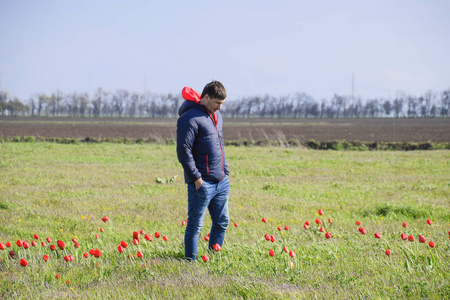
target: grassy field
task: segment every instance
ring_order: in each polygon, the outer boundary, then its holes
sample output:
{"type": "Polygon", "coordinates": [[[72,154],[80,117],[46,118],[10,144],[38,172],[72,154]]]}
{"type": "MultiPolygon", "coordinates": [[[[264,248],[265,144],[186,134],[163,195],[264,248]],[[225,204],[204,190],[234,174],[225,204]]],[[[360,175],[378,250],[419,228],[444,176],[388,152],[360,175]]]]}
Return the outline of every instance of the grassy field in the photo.
{"type": "Polygon", "coordinates": [[[383,152],[379,151],[320,151],[267,147],[227,147],[226,152],[231,171],[230,224],[223,249],[216,253],[208,252],[205,237],[209,231],[211,222],[208,215],[200,238],[199,255],[207,254],[210,261],[189,263],[183,260],[184,221],[187,217],[186,187],[173,145],[127,145],[106,143],[70,145],[46,143],[0,143],[0,243],[13,245],[0,251],[0,298],[58,298],[237,299],[409,299],[413,298],[448,299],[450,295],[450,151],[383,152]],[[133,245],[133,232],[143,230],[154,238],[151,242],[140,235],[140,244],[133,245]],[[48,248],[58,240],[64,241],[66,248],[52,251],[48,248]],[[27,249],[16,244],[19,239],[38,244],[27,249]],[[82,256],[91,249],[100,249],[101,257],[82,256]],[[122,254],[117,248],[122,240],[130,244],[122,254]],[[416,237],[414,242],[401,240],[402,233],[416,237]],[[293,258],[283,251],[283,245],[297,254],[293,258]],[[320,219],[325,230],[321,233],[315,219],[320,219]],[[267,241],[264,234],[274,235],[275,242],[267,241]],[[419,234],[426,236],[426,243],[419,243],[419,234]],[[368,234],[361,234],[357,229],[363,225],[368,234]],[[22,257],[29,263],[25,268],[20,263],[22,257]],[[79,241],[79,248],[74,248],[73,237],[79,241]],[[66,255],[73,255],[73,261],[64,261],[66,255]],[[304,228],[305,220],[310,222],[309,230],[304,228]],[[325,239],[325,232],[333,234],[330,239],[325,239]],[[436,245],[433,249],[427,244],[432,240],[436,245]],[[381,239],[374,238],[375,233],[381,233],[381,239]],[[391,251],[390,257],[385,254],[386,248],[391,251]],[[269,250],[274,250],[275,256],[269,256],[269,250]],[[105,215],[110,219],[106,222],[101,221],[105,215]],[[318,214],[319,208],[325,212],[323,216],[318,214]],[[427,219],[433,220],[432,226],[426,223],[427,219]],[[43,258],[45,254],[50,257],[46,263],[43,258]],[[48,237],[54,240],[50,243],[44,240],[48,237]],[[10,250],[15,252],[14,258],[10,257],[10,250]],[[138,250],[143,254],[142,258],[137,257],[138,250]]]}

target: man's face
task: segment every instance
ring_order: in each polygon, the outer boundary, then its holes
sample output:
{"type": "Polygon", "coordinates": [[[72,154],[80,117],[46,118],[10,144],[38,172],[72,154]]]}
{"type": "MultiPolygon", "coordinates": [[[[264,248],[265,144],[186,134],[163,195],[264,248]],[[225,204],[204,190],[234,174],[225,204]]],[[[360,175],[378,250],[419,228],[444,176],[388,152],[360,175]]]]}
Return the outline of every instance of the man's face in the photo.
{"type": "Polygon", "coordinates": [[[221,109],[222,105],[225,101],[225,99],[222,99],[210,98],[209,95],[205,95],[201,102],[210,113],[213,114],[217,111],[221,109]]]}

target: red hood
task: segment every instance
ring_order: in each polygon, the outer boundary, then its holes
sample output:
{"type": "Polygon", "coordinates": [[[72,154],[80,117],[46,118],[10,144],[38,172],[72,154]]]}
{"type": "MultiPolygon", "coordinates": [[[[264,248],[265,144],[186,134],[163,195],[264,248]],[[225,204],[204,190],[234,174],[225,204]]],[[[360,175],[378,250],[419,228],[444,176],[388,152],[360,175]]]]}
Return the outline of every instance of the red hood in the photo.
{"type": "MultiPolygon", "coordinates": [[[[186,100],[195,102],[196,104],[200,104],[201,98],[201,94],[196,91],[190,87],[184,87],[182,91],[182,97],[186,100]]],[[[215,112],[212,116],[209,112],[208,112],[210,115],[215,125],[217,125],[217,116],[215,112]]]]}

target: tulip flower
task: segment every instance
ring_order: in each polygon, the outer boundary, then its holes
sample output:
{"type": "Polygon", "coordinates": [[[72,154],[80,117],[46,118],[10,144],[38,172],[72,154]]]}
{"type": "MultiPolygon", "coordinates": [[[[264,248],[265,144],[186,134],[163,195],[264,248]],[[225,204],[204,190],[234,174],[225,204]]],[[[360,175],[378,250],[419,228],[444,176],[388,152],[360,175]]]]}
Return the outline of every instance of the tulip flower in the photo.
{"type": "Polygon", "coordinates": [[[43,259],[44,261],[48,261],[49,260],[49,256],[45,254],[44,256],[43,254],[43,259]]]}
{"type": "Polygon", "coordinates": [[[55,275],[55,278],[59,280],[61,277],[59,273],[55,275]]]}
{"type": "Polygon", "coordinates": [[[153,237],[149,234],[145,234],[144,237],[146,239],[150,241],[153,241],[153,237]]]}
{"type": "Polygon", "coordinates": [[[356,225],[359,225],[357,226],[361,225],[361,222],[360,221],[356,221],[356,225]]]}
{"type": "Polygon", "coordinates": [[[98,238],[99,238],[99,234],[95,234],[95,237],[98,238]]]}
{"type": "Polygon", "coordinates": [[[121,253],[125,251],[125,248],[120,245],[117,247],[119,252],[121,253]]]}
{"type": "Polygon", "coordinates": [[[185,220],[184,222],[183,220],[181,224],[183,225],[181,226],[183,226],[187,225],[186,224],[185,220]]]}
{"type": "Polygon", "coordinates": [[[102,256],[100,255],[102,255],[100,250],[98,249],[97,248],[94,252],[94,257],[98,258],[102,256]]]}
{"type": "Polygon", "coordinates": [[[331,233],[329,232],[328,231],[325,235],[326,238],[329,239],[332,237],[331,233]]]}
{"type": "Polygon", "coordinates": [[[36,241],[32,241],[31,244],[34,248],[37,244],[37,242],[36,241]]]}
{"type": "Polygon", "coordinates": [[[144,230],[140,230],[140,234],[145,235],[145,231],[144,230]]]}
{"type": "Polygon", "coordinates": [[[419,235],[419,242],[421,243],[425,243],[426,242],[426,238],[422,235],[419,235]]]}
{"type": "Polygon", "coordinates": [[[289,254],[291,257],[295,257],[296,255],[294,251],[290,251],[289,254]]]}
{"type": "Polygon", "coordinates": [[[307,219],[307,221],[305,221],[305,225],[308,225],[309,227],[310,223],[307,219]]]}
{"type": "Polygon", "coordinates": [[[163,240],[166,241],[168,241],[168,237],[167,236],[163,236],[163,240]]]}
{"type": "Polygon", "coordinates": [[[94,249],[90,249],[89,251],[90,255],[94,255],[95,254],[95,250],[94,249]]]}
{"type": "Polygon", "coordinates": [[[204,239],[205,241],[209,241],[209,237],[207,236],[205,236],[204,239]]]}
{"type": "Polygon", "coordinates": [[[380,233],[376,233],[374,234],[375,238],[380,239],[381,239],[381,234],[380,233]]]}
{"type": "Polygon", "coordinates": [[[333,221],[330,217],[328,220],[328,223],[332,223],[333,221]]]}
{"type": "Polygon", "coordinates": [[[289,226],[287,225],[285,225],[284,228],[285,230],[289,230],[289,226]]]}
{"type": "Polygon", "coordinates": [[[267,241],[270,241],[271,237],[270,239],[270,235],[266,234],[264,235],[266,236],[264,236],[267,241]]]}
{"type": "MultiPolygon", "coordinates": [[[[125,241],[121,241],[120,244],[123,248],[129,247],[128,246],[128,245],[125,241]]],[[[91,254],[92,256],[92,253],[91,254]]]]}
{"type": "Polygon", "coordinates": [[[105,222],[106,223],[109,219],[106,215],[102,218],[103,222],[105,222]]]}
{"type": "Polygon", "coordinates": [[[403,233],[401,235],[402,240],[404,240],[408,239],[408,238],[407,234],[403,233]]]}
{"type": "Polygon", "coordinates": [[[287,253],[288,252],[288,248],[285,246],[283,246],[283,251],[287,253]]]}
{"type": "Polygon", "coordinates": [[[6,245],[2,243],[0,243],[0,250],[4,250],[6,247],[6,245]]]}
{"type": "Polygon", "coordinates": [[[27,259],[26,261],[23,257],[20,261],[20,265],[23,267],[27,266],[28,264],[27,259]]]}
{"type": "Polygon", "coordinates": [[[391,255],[391,252],[388,248],[385,252],[386,255],[389,256],[391,255]]]}
{"type": "Polygon", "coordinates": [[[324,213],[322,209],[319,209],[318,211],[319,215],[323,215],[324,213]]]}
{"type": "Polygon", "coordinates": [[[140,250],[137,254],[137,257],[142,258],[143,256],[143,254],[140,250]]]}
{"type": "Polygon", "coordinates": [[[272,234],[270,237],[271,242],[275,242],[275,238],[272,234]]]}
{"type": "Polygon", "coordinates": [[[86,259],[87,258],[89,257],[89,254],[86,252],[84,252],[83,255],[86,259]]]}
{"type": "Polygon", "coordinates": [[[326,231],[325,230],[324,227],[320,227],[319,231],[322,232],[326,231]]]}
{"type": "Polygon", "coordinates": [[[309,227],[309,225],[308,224],[304,224],[303,228],[304,227],[306,229],[310,228],[309,227]]]}
{"type": "Polygon", "coordinates": [[[63,241],[59,240],[57,242],[57,246],[62,250],[64,250],[65,244],[63,241]]]}
{"type": "Polygon", "coordinates": [[[50,245],[50,247],[51,251],[55,251],[56,250],[56,246],[54,244],[50,245]]]}
{"type": "Polygon", "coordinates": [[[10,257],[13,258],[14,258],[15,253],[12,249],[9,253],[10,257]]]}
{"type": "Polygon", "coordinates": [[[20,247],[24,246],[23,245],[21,240],[19,238],[16,242],[16,244],[20,247]]]}
{"type": "Polygon", "coordinates": [[[161,236],[159,232],[155,232],[154,236],[157,238],[159,238],[161,236]]]}
{"type": "Polygon", "coordinates": [[[273,256],[271,257],[275,256],[275,254],[274,250],[270,249],[272,250],[269,250],[269,256],[273,256]]]}
{"type": "Polygon", "coordinates": [[[39,238],[40,237],[36,234],[34,234],[33,237],[34,239],[38,240],[39,238]]]}
{"type": "Polygon", "coordinates": [[[47,246],[45,242],[43,240],[41,243],[42,247],[46,247],[47,246]]]}
{"type": "Polygon", "coordinates": [[[278,229],[276,230],[281,231],[282,229],[282,227],[280,226],[276,228],[278,229]]]}
{"type": "Polygon", "coordinates": [[[7,247],[11,247],[12,246],[10,242],[8,241],[6,244],[7,247]]]}
{"type": "Polygon", "coordinates": [[[100,228],[100,232],[104,232],[104,230],[101,226],[100,228]]]}
{"type": "Polygon", "coordinates": [[[46,239],[48,243],[51,243],[52,241],[53,240],[49,237],[46,238],[48,239],[46,239]]]}
{"type": "Polygon", "coordinates": [[[411,235],[409,237],[408,235],[408,240],[412,242],[416,239],[413,237],[415,236],[411,235]]]}
{"type": "Polygon", "coordinates": [[[28,249],[30,246],[29,242],[28,241],[24,241],[22,245],[24,249],[28,249]]]}
{"type": "Polygon", "coordinates": [[[238,223],[235,222],[234,225],[236,227],[238,227],[238,223]]]}
{"type": "Polygon", "coordinates": [[[434,248],[435,247],[435,243],[432,241],[431,240],[428,244],[430,248],[434,248]]]}
{"type": "Polygon", "coordinates": [[[133,241],[133,244],[138,245],[139,243],[140,242],[136,239],[133,239],[132,243],[133,241]]]}
{"type": "Polygon", "coordinates": [[[429,225],[432,225],[433,223],[434,222],[430,219],[429,219],[425,222],[429,225]]]}
{"type": "Polygon", "coordinates": [[[407,223],[405,222],[403,222],[402,225],[405,229],[407,227],[407,223]]]}
{"type": "Polygon", "coordinates": [[[205,262],[209,261],[209,258],[206,254],[202,256],[202,260],[205,262]]]}
{"type": "Polygon", "coordinates": [[[262,218],[262,222],[267,223],[268,221],[268,219],[264,217],[262,218]]]}
{"type": "Polygon", "coordinates": [[[359,226],[358,231],[361,232],[366,229],[364,227],[360,227],[359,226]]]}
{"type": "Polygon", "coordinates": [[[139,233],[136,231],[134,231],[133,234],[133,239],[139,240],[139,233]]]}
{"type": "Polygon", "coordinates": [[[220,244],[215,244],[212,246],[215,251],[218,252],[222,249],[221,248],[220,244]]]}

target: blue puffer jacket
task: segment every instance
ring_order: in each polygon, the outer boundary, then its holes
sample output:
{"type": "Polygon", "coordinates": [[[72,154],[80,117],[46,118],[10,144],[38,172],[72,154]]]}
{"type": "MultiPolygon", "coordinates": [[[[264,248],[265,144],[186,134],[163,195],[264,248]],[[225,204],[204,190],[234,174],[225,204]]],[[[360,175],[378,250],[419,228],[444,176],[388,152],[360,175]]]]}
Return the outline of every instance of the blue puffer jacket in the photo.
{"type": "Polygon", "coordinates": [[[216,182],[221,181],[229,172],[228,166],[226,162],[222,132],[223,119],[219,111],[215,112],[217,122],[215,122],[213,115],[209,114],[205,107],[194,100],[188,99],[179,107],[179,118],[177,122],[177,153],[179,162],[182,164],[184,170],[185,182],[189,184],[200,178],[204,180],[216,182]]]}

